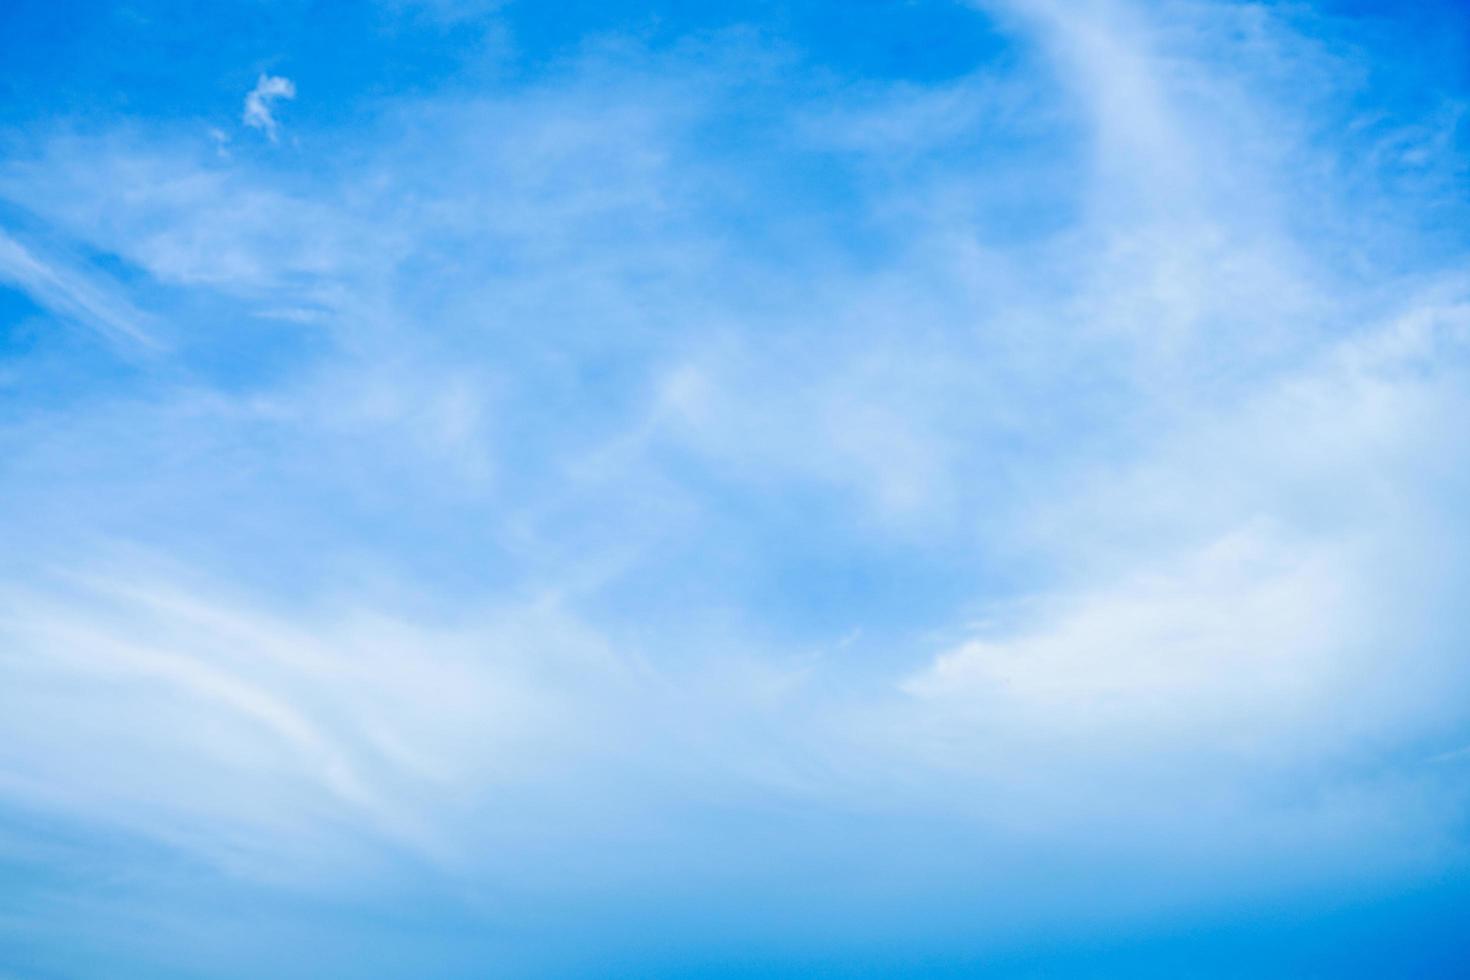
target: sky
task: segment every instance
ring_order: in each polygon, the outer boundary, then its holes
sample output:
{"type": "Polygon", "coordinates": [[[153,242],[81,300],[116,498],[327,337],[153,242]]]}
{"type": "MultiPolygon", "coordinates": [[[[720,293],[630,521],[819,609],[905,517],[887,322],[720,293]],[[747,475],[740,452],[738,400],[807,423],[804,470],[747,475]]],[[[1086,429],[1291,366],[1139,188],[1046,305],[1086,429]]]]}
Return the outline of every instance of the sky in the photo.
{"type": "Polygon", "coordinates": [[[1455,0],[846,0],[604,2],[508,0],[7,0],[0,9],[0,977],[1457,977],[1470,971],[1470,8],[1455,0]]]}

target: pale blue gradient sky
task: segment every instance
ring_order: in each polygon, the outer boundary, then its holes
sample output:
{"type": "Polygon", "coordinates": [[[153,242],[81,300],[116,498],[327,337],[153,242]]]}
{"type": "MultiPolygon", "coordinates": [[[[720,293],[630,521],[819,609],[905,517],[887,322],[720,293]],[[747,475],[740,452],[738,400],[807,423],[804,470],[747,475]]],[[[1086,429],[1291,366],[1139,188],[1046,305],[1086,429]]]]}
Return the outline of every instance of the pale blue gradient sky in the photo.
{"type": "Polygon", "coordinates": [[[1460,4],[1022,1],[664,4],[384,0],[378,3],[12,2],[0,21],[0,976],[1458,976],[1469,968],[1470,617],[1470,18],[1460,4]]]}

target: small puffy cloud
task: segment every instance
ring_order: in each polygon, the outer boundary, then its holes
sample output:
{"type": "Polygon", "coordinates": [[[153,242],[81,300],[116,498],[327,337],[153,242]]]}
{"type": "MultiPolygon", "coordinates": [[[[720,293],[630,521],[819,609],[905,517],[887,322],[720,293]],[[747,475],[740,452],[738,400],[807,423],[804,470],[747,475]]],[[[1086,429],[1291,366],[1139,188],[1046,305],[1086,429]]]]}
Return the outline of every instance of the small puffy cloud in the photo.
{"type": "Polygon", "coordinates": [[[254,89],[246,95],[242,120],[246,126],[263,130],[273,142],[277,139],[278,124],[271,111],[272,104],[279,99],[294,99],[296,92],[294,83],[287,77],[261,74],[254,89]]]}

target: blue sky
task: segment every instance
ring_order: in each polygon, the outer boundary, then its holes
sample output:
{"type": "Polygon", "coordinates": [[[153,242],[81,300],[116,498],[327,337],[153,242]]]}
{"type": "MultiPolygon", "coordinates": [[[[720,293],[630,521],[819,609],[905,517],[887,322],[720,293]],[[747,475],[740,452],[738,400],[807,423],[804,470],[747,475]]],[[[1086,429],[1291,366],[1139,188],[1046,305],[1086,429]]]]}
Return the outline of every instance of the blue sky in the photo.
{"type": "Polygon", "coordinates": [[[1470,238],[1470,16],[1461,4],[942,0],[635,4],[466,1],[7,3],[0,29],[0,977],[1461,976],[1470,970],[1470,238]]]}

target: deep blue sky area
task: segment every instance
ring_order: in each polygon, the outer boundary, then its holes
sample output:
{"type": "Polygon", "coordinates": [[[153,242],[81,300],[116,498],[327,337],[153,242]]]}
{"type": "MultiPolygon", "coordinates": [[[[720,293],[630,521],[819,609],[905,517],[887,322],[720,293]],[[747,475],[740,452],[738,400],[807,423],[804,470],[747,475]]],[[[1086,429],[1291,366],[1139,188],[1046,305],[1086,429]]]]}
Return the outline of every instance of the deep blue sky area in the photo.
{"type": "Polygon", "coordinates": [[[234,2],[47,3],[18,0],[4,11],[5,113],[10,118],[45,115],[78,118],[145,113],[158,119],[191,120],[238,102],[238,90],[262,70],[291,70],[294,79],[320,95],[311,115],[326,121],[366,100],[439,90],[464,78],[502,84],[533,79],[594,43],[624,37],[655,52],[725,31],[749,31],[764,43],[788,47],[814,67],[845,79],[884,79],[931,85],[960,77],[1006,49],[991,23],[961,5],[933,0],[861,0],[837,10],[825,3],[704,3],[641,4],[574,2],[551,4],[430,3],[234,2]],[[490,35],[477,7],[495,12],[490,35]]]}
{"type": "Polygon", "coordinates": [[[1470,426],[1470,7],[1459,3],[1034,0],[791,2],[75,2],[0,3],[0,977],[1457,977],[1470,975],[1470,426]]]}

